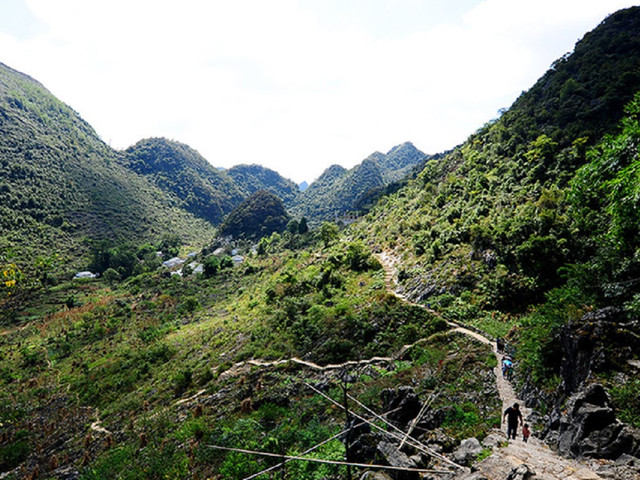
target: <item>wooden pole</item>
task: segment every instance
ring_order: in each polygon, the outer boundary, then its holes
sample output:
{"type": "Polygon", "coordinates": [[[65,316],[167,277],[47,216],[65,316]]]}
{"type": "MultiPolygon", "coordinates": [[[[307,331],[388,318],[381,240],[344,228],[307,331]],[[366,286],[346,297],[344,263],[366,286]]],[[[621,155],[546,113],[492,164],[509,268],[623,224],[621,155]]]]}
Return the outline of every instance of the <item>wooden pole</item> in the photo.
{"type": "Polygon", "coordinates": [[[351,462],[350,448],[351,432],[351,421],[348,403],[348,384],[346,375],[346,371],[342,377],[341,387],[343,391],[343,406],[345,413],[345,421],[346,419],[345,427],[346,431],[345,438],[345,459],[347,463],[347,480],[352,480],[352,475],[350,462],[351,462]]]}

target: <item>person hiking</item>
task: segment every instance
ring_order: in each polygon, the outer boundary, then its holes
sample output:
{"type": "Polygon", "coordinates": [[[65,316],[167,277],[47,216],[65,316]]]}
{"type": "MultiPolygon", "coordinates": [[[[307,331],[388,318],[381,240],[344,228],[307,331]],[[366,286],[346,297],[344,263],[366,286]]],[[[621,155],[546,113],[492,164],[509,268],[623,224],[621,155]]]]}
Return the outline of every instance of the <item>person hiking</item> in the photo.
{"type": "Polygon", "coordinates": [[[503,358],[502,367],[502,371],[503,377],[511,376],[510,374],[512,373],[513,369],[513,363],[511,359],[511,357],[507,356],[503,358]]]}
{"type": "Polygon", "coordinates": [[[527,442],[531,432],[530,433],[529,425],[526,423],[525,423],[522,430],[523,440],[525,443],[527,442]]]}
{"type": "Polygon", "coordinates": [[[504,339],[500,337],[497,337],[496,340],[496,348],[498,353],[502,353],[504,351],[505,345],[504,339]]]}
{"type": "Polygon", "coordinates": [[[506,409],[503,416],[503,420],[507,417],[507,438],[510,439],[511,438],[515,440],[519,423],[523,423],[523,418],[519,408],[519,404],[514,402],[513,406],[506,409]]]}

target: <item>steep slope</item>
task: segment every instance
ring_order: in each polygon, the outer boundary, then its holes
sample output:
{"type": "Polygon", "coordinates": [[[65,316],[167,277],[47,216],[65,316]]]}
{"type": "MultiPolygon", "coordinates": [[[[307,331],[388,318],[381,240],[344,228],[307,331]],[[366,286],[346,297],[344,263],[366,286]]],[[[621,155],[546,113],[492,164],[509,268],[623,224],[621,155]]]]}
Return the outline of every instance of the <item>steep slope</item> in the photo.
{"type": "Polygon", "coordinates": [[[638,67],[638,53],[640,49],[640,37],[638,33],[638,6],[611,15],[594,30],[586,34],[575,47],[572,53],[557,60],[546,74],[528,91],[519,98],[504,116],[502,124],[513,136],[505,141],[508,145],[516,140],[523,147],[544,132],[562,147],[570,145],[575,138],[587,136],[593,144],[619,120],[624,106],[635,92],[640,82],[640,71],[638,67]]]}
{"type": "Polygon", "coordinates": [[[230,177],[224,171],[220,171],[214,167],[196,151],[184,144],[162,138],[144,139],[125,150],[125,164],[134,171],[150,179],[155,185],[180,199],[180,206],[195,215],[202,218],[215,225],[219,224],[225,216],[246,197],[230,177]]]}
{"type": "MultiPolygon", "coordinates": [[[[399,291],[408,298],[428,305],[447,317],[481,328],[496,337],[504,337],[517,356],[519,396],[560,418],[571,393],[584,391],[586,383],[603,383],[619,418],[634,426],[639,427],[637,389],[640,382],[637,341],[640,336],[640,283],[638,193],[640,118],[640,48],[640,7],[614,13],[576,45],[574,53],[557,63],[498,120],[481,128],[458,148],[437,161],[431,159],[419,175],[375,207],[353,231],[352,236],[397,259],[399,291]],[[563,101],[569,93],[562,86],[590,78],[579,97],[587,100],[563,101]],[[608,90],[608,85],[617,85],[615,92],[608,90]],[[623,76],[629,83],[617,83],[623,76]]],[[[539,428],[552,438],[558,424],[540,422],[539,428]]],[[[576,444],[592,442],[591,438],[574,437],[576,444]]]]}
{"type": "Polygon", "coordinates": [[[144,240],[158,238],[163,234],[172,232],[191,240],[211,233],[212,229],[186,212],[171,206],[176,203],[161,191],[121,165],[119,155],[102,142],[92,128],[71,109],[59,101],[35,80],[0,63],[0,192],[0,240],[6,248],[13,248],[15,253],[33,250],[39,253],[72,250],[77,254],[82,239],[144,240]]]}
{"type": "Polygon", "coordinates": [[[428,161],[420,175],[388,200],[365,220],[360,235],[372,243],[381,243],[402,253],[408,264],[400,274],[404,290],[416,299],[434,301],[440,297],[464,292],[475,307],[521,311],[544,299],[544,293],[564,282],[558,270],[565,265],[579,261],[584,250],[575,235],[566,200],[570,180],[579,166],[585,163],[585,153],[606,129],[612,130],[623,113],[623,107],[640,87],[640,8],[635,7],[614,14],[576,44],[573,54],[560,60],[497,121],[482,128],[460,147],[441,159],[428,161]]]}
{"type": "Polygon", "coordinates": [[[425,161],[428,156],[418,149],[410,142],[406,142],[392,148],[387,154],[381,155],[376,158],[376,162],[381,171],[383,178],[385,184],[400,180],[408,175],[414,167],[425,161]]]}
{"type": "Polygon", "coordinates": [[[420,151],[409,141],[393,148],[386,154],[375,152],[350,170],[335,166],[330,167],[300,195],[293,209],[297,214],[305,216],[316,222],[324,220],[332,220],[348,212],[355,211],[363,198],[368,196],[373,191],[378,191],[393,182],[401,179],[408,175],[414,167],[424,161],[428,157],[420,151]]]}
{"type": "Polygon", "coordinates": [[[283,177],[277,172],[259,165],[254,164],[250,165],[237,165],[227,170],[227,173],[244,193],[246,197],[260,190],[266,190],[271,192],[277,196],[283,201],[285,205],[291,205],[295,200],[299,193],[299,187],[292,181],[283,177]]]}
{"type": "MultiPolygon", "coordinates": [[[[449,330],[446,321],[477,322],[495,336],[506,335],[509,348],[516,346],[516,384],[526,383],[528,396],[518,395],[564,427],[571,406],[555,403],[561,376],[579,371],[599,376],[600,381],[621,382],[610,390],[616,414],[625,414],[638,427],[639,364],[637,342],[626,345],[608,338],[602,313],[594,309],[611,300],[610,292],[627,289],[625,308],[610,317],[629,317],[628,325],[611,323],[609,328],[619,337],[639,339],[638,275],[640,97],[628,107],[627,119],[611,127],[615,132],[588,150],[582,130],[574,140],[553,137],[544,129],[550,124],[534,124],[525,132],[530,138],[521,146],[505,119],[480,129],[465,145],[437,160],[429,160],[422,172],[376,207],[355,230],[319,229],[314,243],[295,251],[292,247],[314,239],[313,232],[292,242],[293,232],[271,237],[263,253],[247,257],[242,267],[219,269],[212,275],[170,276],[165,270],[146,272],[120,283],[106,279],[64,283],[28,300],[16,324],[0,330],[0,473],[6,478],[245,478],[279,474],[294,479],[362,477],[364,469],[292,462],[268,473],[284,454],[336,461],[357,457],[369,469],[381,454],[431,471],[453,466],[440,463],[442,455],[455,460],[454,450],[465,437],[491,439],[507,462],[536,457],[544,449],[536,440],[525,449],[519,439],[506,446],[492,430],[501,423],[501,404],[493,371],[497,363],[487,337],[480,343],[459,328],[449,330]],[[334,407],[349,393],[350,412],[372,419],[372,411],[386,417],[403,432],[397,438],[359,426],[344,433],[344,412],[334,407]],[[428,304],[425,309],[387,293],[386,278],[370,250],[382,250],[381,258],[394,259],[400,288],[409,300],[421,300],[428,304]],[[610,241],[601,254],[603,268],[593,270],[587,261],[610,241]],[[416,454],[415,439],[440,455],[416,454]],[[594,285],[606,294],[599,303],[588,297],[594,285]],[[268,460],[249,455],[247,451],[269,452],[276,457],[268,460]],[[564,345],[553,342],[561,325],[564,345]],[[545,309],[535,309],[550,291],[545,309]],[[600,343],[586,356],[584,346],[600,343]],[[560,265],[570,282],[555,272],[560,265]],[[565,351],[579,357],[565,362],[565,351]]],[[[578,470],[578,462],[552,462],[546,449],[537,474],[542,478],[594,478],[593,472],[578,470]]],[[[598,432],[603,414],[609,418],[613,412],[585,402],[587,417],[595,419],[582,434],[598,432]]],[[[361,174],[373,182],[382,176],[376,159],[365,162],[361,174]]],[[[508,468],[494,477],[485,470],[493,456],[480,465],[483,476],[496,480],[507,478],[508,468]]],[[[347,176],[340,166],[327,171],[326,181],[347,176]]],[[[623,62],[640,54],[622,49],[623,62]]],[[[609,471],[605,478],[637,478],[633,473],[615,476],[609,471]]],[[[591,38],[615,33],[615,30],[596,30],[591,38]]],[[[581,109],[563,113],[581,119],[581,109]]],[[[638,11],[630,10],[618,15],[637,17],[638,11]]],[[[633,468],[634,458],[619,458],[633,468]]],[[[610,444],[611,436],[594,434],[610,444]]]]}

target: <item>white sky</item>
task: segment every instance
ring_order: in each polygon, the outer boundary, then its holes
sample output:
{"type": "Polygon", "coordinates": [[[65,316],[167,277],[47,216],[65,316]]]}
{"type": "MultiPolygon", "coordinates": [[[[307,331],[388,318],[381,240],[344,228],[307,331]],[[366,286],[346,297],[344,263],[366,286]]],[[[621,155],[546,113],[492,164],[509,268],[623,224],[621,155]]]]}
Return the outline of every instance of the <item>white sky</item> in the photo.
{"type": "Polygon", "coordinates": [[[229,167],[242,163],[260,163],[297,182],[316,179],[331,163],[352,167],[376,150],[384,152],[407,140],[429,154],[455,146],[514,101],[521,92],[531,87],[556,58],[573,49],[574,43],[612,12],[637,3],[625,0],[0,0],[0,61],[35,78],[89,122],[106,142],[121,150],[145,137],[162,136],[191,145],[215,166],[229,167]]]}

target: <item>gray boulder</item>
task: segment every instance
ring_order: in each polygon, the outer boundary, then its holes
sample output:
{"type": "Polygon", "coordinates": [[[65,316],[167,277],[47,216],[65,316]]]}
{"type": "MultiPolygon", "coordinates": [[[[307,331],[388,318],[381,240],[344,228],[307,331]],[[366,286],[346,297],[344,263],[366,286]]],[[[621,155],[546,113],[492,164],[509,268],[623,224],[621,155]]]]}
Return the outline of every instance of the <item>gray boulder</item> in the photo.
{"type": "Polygon", "coordinates": [[[386,416],[389,420],[401,426],[405,426],[417,416],[422,406],[422,404],[411,386],[401,386],[396,389],[386,389],[381,392],[381,397],[385,405],[384,410],[390,413],[386,416]]]}
{"type": "Polygon", "coordinates": [[[566,456],[615,459],[626,453],[635,456],[640,456],[640,436],[638,432],[616,420],[614,411],[608,396],[603,387],[598,384],[594,384],[572,396],[567,403],[566,413],[562,414],[557,422],[557,447],[560,453],[566,456]]]}
{"type": "Polygon", "coordinates": [[[528,480],[532,478],[536,475],[534,471],[527,464],[522,464],[517,467],[513,468],[505,480],[528,480]]]}
{"type": "MultiPolygon", "coordinates": [[[[418,465],[408,456],[403,452],[398,449],[398,445],[384,441],[382,441],[376,446],[379,453],[383,458],[385,463],[390,466],[406,468],[418,468],[418,465]]],[[[419,480],[419,474],[414,472],[391,471],[387,473],[393,478],[397,480],[419,480]]]]}
{"type": "Polygon", "coordinates": [[[394,480],[390,476],[383,472],[366,471],[360,478],[360,480],[394,480]]]}
{"type": "Polygon", "coordinates": [[[483,448],[479,441],[475,438],[470,438],[463,440],[458,448],[454,450],[453,455],[453,461],[457,463],[462,465],[469,466],[478,456],[483,450],[483,448]]]}
{"type": "Polygon", "coordinates": [[[607,307],[587,314],[577,322],[570,323],[563,327],[560,333],[559,339],[562,346],[563,356],[560,366],[560,374],[563,380],[563,386],[566,394],[570,394],[576,391],[590,376],[592,372],[601,372],[609,370],[616,365],[621,365],[626,363],[628,359],[633,358],[633,352],[640,351],[640,321],[630,321],[622,310],[612,307],[607,307]],[[610,347],[615,344],[615,348],[610,347]]]}
{"type": "Polygon", "coordinates": [[[485,448],[493,448],[499,446],[501,443],[506,441],[506,435],[502,432],[497,432],[495,433],[490,433],[483,439],[482,444],[485,448]]]}

